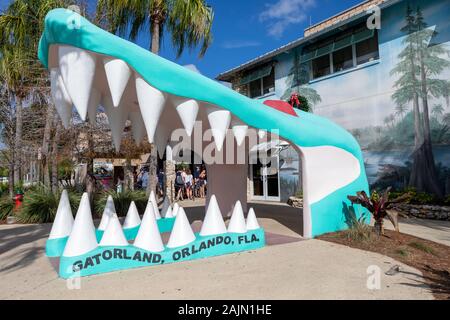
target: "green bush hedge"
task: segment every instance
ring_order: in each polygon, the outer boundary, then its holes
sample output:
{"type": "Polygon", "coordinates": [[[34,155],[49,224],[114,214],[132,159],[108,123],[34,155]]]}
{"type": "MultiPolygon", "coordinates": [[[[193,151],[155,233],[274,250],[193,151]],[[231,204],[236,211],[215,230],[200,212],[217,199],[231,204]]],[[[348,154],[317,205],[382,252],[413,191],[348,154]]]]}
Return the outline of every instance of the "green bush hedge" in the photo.
{"type": "MultiPolygon", "coordinates": [[[[24,200],[20,211],[16,213],[17,218],[20,223],[44,223],[53,222],[57,211],[60,197],[60,193],[57,195],[53,194],[49,188],[43,187],[36,187],[27,191],[24,196],[24,200]]],[[[75,215],[77,209],[81,198],[81,194],[72,192],[69,192],[69,198],[73,214],[75,215]]]]}
{"type": "Polygon", "coordinates": [[[5,196],[2,196],[0,199],[0,221],[4,221],[12,212],[14,207],[14,202],[9,197],[9,195],[5,196]]]}
{"type": "Polygon", "coordinates": [[[104,209],[108,197],[110,194],[113,198],[116,210],[118,216],[126,216],[130,205],[132,201],[135,201],[139,213],[143,214],[145,210],[147,204],[148,198],[144,191],[126,191],[119,193],[113,191],[108,192],[104,192],[96,195],[94,202],[95,211],[100,217],[104,209]]]}

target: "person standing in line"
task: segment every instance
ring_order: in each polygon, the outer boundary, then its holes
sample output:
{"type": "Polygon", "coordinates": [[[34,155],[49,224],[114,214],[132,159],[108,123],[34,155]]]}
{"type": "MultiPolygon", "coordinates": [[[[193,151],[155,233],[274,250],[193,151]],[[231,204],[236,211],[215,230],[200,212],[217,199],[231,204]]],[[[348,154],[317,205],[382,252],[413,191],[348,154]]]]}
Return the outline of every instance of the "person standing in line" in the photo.
{"type": "Polygon", "coordinates": [[[175,183],[176,197],[176,201],[178,200],[182,201],[183,200],[183,196],[185,184],[185,181],[183,177],[183,173],[180,169],[176,171],[175,183]]]}
{"type": "Polygon", "coordinates": [[[192,175],[190,170],[188,169],[186,173],[185,182],[186,193],[187,197],[189,200],[193,200],[193,196],[192,192],[193,186],[193,175],[192,175]]]}

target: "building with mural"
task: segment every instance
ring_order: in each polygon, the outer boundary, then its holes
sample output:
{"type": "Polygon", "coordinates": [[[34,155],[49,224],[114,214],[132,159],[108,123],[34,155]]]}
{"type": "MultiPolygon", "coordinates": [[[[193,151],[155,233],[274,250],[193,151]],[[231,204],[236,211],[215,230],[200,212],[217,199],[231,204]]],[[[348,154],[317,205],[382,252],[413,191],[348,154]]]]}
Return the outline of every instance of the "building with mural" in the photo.
{"type": "MultiPolygon", "coordinates": [[[[441,196],[450,192],[450,0],[373,0],[364,2],[305,30],[304,37],[219,75],[216,80],[231,82],[234,89],[252,98],[264,100],[281,100],[290,101],[294,93],[305,98],[313,113],[327,117],[344,127],[356,137],[363,150],[367,175],[372,188],[382,188],[392,186],[397,189],[412,188],[441,196]]],[[[299,158],[289,147],[280,147],[278,172],[271,172],[262,177],[263,169],[261,165],[251,165],[249,172],[249,190],[251,198],[283,201],[300,189],[299,158]]],[[[300,107],[306,104],[304,99],[299,99],[300,107]]]]}

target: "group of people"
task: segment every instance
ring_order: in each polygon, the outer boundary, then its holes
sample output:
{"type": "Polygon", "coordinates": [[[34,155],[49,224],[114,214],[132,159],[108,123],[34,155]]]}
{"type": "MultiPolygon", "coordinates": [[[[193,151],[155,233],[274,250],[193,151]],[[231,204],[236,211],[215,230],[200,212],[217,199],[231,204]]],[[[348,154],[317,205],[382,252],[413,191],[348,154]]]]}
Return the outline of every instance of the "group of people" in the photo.
{"type": "Polygon", "coordinates": [[[193,174],[190,169],[180,168],[176,171],[175,186],[176,200],[182,200],[186,199],[193,200],[196,198],[204,198],[206,195],[207,182],[206,169],[202,166],[195,166],[193,174]]]}
{"type": "MultiPolygon", "coordinates": [[[[179,167],[176,171],[174,186],[175,188],[176,200],[183,200],[187,199],[192,200],[196,198],[203,198],[206,196],[207,186],[207,176],[205,167],[199,165],[194,167],[193,173],[192,171],[183,167],[179,167]]],[[[149,171],[148,167],[143,167],[135,177],[136,184],[135,185],[135,189],[141,189],[145,190],[147,188],[149,181],[149,171]]],[[[164,196],[165,176],[163,170],[159,170],[157,177],[158,179],[157,190],[158,196],[164,196]]]]}

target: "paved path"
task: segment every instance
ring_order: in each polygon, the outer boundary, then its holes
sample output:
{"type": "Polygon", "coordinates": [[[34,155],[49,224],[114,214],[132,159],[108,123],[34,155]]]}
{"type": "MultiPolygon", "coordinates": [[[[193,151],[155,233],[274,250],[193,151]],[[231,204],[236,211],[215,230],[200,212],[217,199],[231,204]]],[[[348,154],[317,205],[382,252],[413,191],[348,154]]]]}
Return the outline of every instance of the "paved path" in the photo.
{"type": "MultiPolygon", "coordinates": [[[[50,229],[50,225],[0,226],[0,299],[196,299],[432,299],[432,295],[423,283],[423,279],[419,271],[403,265],[390,258],[381,255],[318,240],[304,240],[298,235],[299,219],[297,211],[290,211],[288,207],[280,207],[257,205],[257,216],[271,216],[274,209],[288,216],[281,218],[282,223],[271,218],[261,218],[260,222],[269,234],[270,245],[259,250],[200,260],[124,271],[82,278],[80,290],[68,290],[66,281],[58,278],[56,270],[58,261],[48,259],[44,254],[45,241],[50,229]],[[367,268],[372,265],[380,266],[381,272],[381,290],[367,290],[367,268]],[[393,264],[400,264],[403,271],[394,276],[383,275],[393,264]]],[[[195,228],[199,228],[199,222],[196,217],[204,210],[200,208],[187,208],[187,213],[195,228]]]]}
{"type": "MultiPolygon", "coordinates": [[[[400,220],[400,232],[412,235],[414,236],[450,246],[450,221],[443,221],[423,219],[413,218],[404,219],[404,218],[400,220]]],[[[392,225],[389,220],[385,220],[385,227],[388,229],[393,230],[392,225]]]]}

